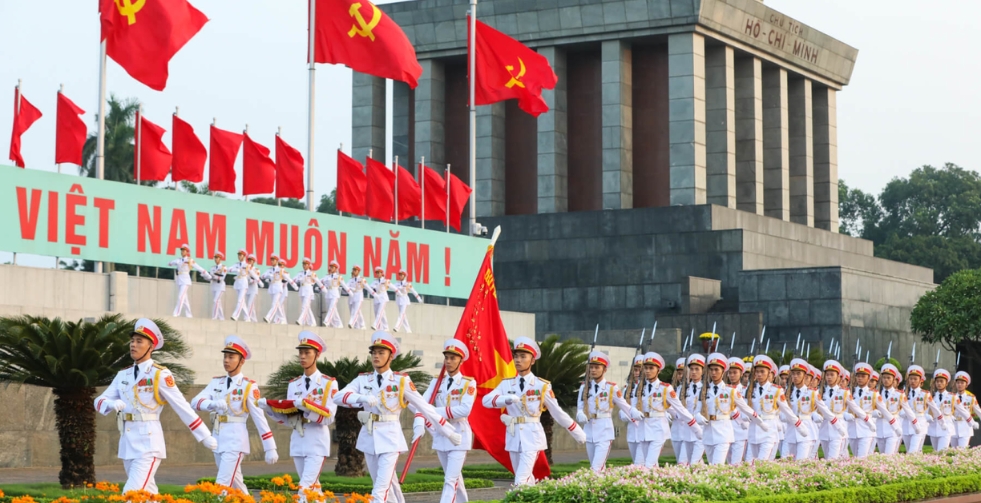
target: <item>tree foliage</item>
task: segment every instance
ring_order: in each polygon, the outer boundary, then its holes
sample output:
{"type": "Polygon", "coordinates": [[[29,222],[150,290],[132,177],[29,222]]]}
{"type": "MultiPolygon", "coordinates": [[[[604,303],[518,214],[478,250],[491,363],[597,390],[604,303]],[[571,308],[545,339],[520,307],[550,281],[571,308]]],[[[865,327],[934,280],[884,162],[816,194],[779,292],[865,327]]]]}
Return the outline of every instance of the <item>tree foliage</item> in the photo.
{"type": "Polygon", "coordinates": [[[257,198],[250,199],[250,202],[275,206],[280,206],[285,208],[300,209],[306,210],[306,205],[302,200],[290,198],[286,199],[278,199],[274,197],[259,197],[257,198]]]}
{"type": "Polygon", "coordinates": [[[316,210],[317,212],[336,215],[338,214],[336,207],[336,195],[337,191],[335,187],[328,196],[327,194],[322,195],[318,206],[316,210]]]}
{"type": "Polygon", "coordinates": [[[981,269],[965,269],[952,274],[934,290],[923,295],[914,307],[910,317],[911,329],[922,336],[923,341],[929,343],[939,343],[948,350],[953,352],[964,349],[972,359],[981,358],[981,319],[981,269]]]}
{"type": "MultiPolygon", "coordinates": [[[[104,179],[126,183],[135,183],[134,166],[134,132],[135,117],[139,104],[137,100],[133,98],[123,100],[111,94],[107,102],[107,111],[105,119],[104,158],[104,179]]],[[[83,163],[79,168],[79,175],[93,178],[97,177],[97,131],[87,137],[83,147],[83,163]]],[[[156,186],[158,182],[143,180],[140,185],[149,186],[156,186]]]]}

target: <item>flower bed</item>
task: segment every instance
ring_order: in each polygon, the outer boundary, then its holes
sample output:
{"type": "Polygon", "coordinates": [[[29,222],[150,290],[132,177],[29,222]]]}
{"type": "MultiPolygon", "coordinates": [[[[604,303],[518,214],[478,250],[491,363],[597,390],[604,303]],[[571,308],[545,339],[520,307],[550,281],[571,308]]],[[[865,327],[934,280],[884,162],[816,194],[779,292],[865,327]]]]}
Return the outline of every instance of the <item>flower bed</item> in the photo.
{"type": "MultiPolygon", "coordinates": [[[[129,491],[120,495],[119,485],[103,482],[61,492],[65,494],[55,498],[42,495],[25,494],[16,496],[6,495],[0,489],[0,503],[257,503],[253,497],[238,490],[205,481],[197,484],[186,486],[181,494],[152,494],[146,491],[129,491]]],[[[370,503],[370,496],[356,493],[337,495],[330,491],[307,491],[305,495],[308,503],[340,503],[342,496],[345,503],[370,503]]],[[[296,503],[300,497],[292,492],[261,491],[259,503],[296,503]]],[[[282,477],[288,487],[292,484],[289,475],[282,477]]]]}
{"type": "Polygon", "coordinates": [[[726,465],[685,467],[671,466],[651,470],[634,466],[611,468],[599,475],[589,470],[581,470],[560,479],[542,481],[535,486],[513,490],[505,498],[505,502],[564,503],[634,503],[650,501],[677,503],[723,502],[747,500],[786,503],[812,501],[858,502],[873,500],[863,499],[873,487],[877,495],[881,489],[901,499],[873,498],[878,503],[910,500],[905,494],[915,495],[916,499],[981,490],[981,449],[949,450],[939,454],[898,455],[894,456],[873,455],[865,459],[847,459],[794,462],[788,461],[765,462],[754,465],[730,466],[726,465]]]}
{"type": "MultiPolygon", "coordinates": [[[[371,493],[372,487],[371,479],[367,477],[351,478],[323,474],[320,480],[321,486],[324,491],[330,491],[334,493],[371,493]]],[[[278,476],[256,476],[243,478],[245,485],[251,490],[276,491],[297,491],[294,476],[288,475],[278,476]]],[[[427,474],[410,474],[405,483],[401,485],[402,493],[443,491],[443,476],[427,474]]],[[[493,481],[479,478],[466,478],[465,482],[468,489],[493,487],[493,481]]],[[[213,482],[214,478],[204,478],[197,481],[201,483],[213,482]]]]}

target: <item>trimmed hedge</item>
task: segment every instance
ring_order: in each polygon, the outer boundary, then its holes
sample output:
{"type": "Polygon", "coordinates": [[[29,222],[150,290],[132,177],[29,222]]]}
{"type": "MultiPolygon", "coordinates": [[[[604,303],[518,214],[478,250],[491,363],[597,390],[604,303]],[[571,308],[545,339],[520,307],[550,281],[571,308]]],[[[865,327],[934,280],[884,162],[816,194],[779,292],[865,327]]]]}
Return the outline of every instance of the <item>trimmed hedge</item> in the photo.
{"type": "Polygon", "coordinates": [[[966,475],[939,479],[920,480],[874,487],[850,488],[838,489],[808,493],[799,493],[742,499],[743,503],[811,503],[815,501],[830,503],[896,503],[929,499],[971,493],[981,492],[981,475],[966,475]]]}

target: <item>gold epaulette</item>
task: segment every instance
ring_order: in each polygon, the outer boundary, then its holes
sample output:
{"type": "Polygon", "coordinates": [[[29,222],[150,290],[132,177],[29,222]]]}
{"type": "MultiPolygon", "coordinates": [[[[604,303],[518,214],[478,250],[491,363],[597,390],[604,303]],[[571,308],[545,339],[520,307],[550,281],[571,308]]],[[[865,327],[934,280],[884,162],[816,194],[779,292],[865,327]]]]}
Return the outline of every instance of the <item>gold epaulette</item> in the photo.
{"type": "Polygon", "coordinates": [[[546,384],[550,384],[550,381],[546,380],[542,378],[538,377],[539,380],[546,384]]]}
{"type": "Polygon", "coordinates": [[[163,366],[158,364],[159,363],[154,362],[152,366],[155,368],[162,370],[168,370],[167,368],[163,366]]]}

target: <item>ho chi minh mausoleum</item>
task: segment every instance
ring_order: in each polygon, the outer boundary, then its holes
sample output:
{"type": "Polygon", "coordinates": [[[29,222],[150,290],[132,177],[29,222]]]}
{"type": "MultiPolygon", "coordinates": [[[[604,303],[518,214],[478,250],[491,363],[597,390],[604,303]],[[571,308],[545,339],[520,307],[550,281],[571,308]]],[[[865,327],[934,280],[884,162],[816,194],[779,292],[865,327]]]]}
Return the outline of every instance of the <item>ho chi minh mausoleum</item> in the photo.
{"type": "MultiPolygon", "coordinates": [[[[543,93],[551,111],[535,118],[519,110],[515,100],[477,109],[476,213],[480,223],[505,229],[494,256],[502,309],[535,313],[538,338],[550,333],[581,336],[598,322],[609,337],[633,345],[640,328],[659,320],[659,328],[706,331],[717,321],[722,334],[738,331],[744,344],[766,324],[768,334],[793,345],[799,331],[813,345],[844,339],[844,354],[861,337],[863,347],[882,354],[891,339],[898,343],[897,355],[908,355],[913,339],[909,332],[909,313],[920,295],[934,286],[932,270],[873,257],[872,242],[838,234],[837,94],[848,85],[859,51],[756,0],[479,0],[477,18],[546,55],[559,79],[556,90],[543,93]]],[[[414,44],[424,72],[416,89],[393,83],[393,155],[438,166],[449,164],[459,178],[468,181],[467,0],[419,0],[381,5],[414,44]]],[[[353,154],[385,158],[386,81],[355,72],[353,84],[353,154]]]]}

